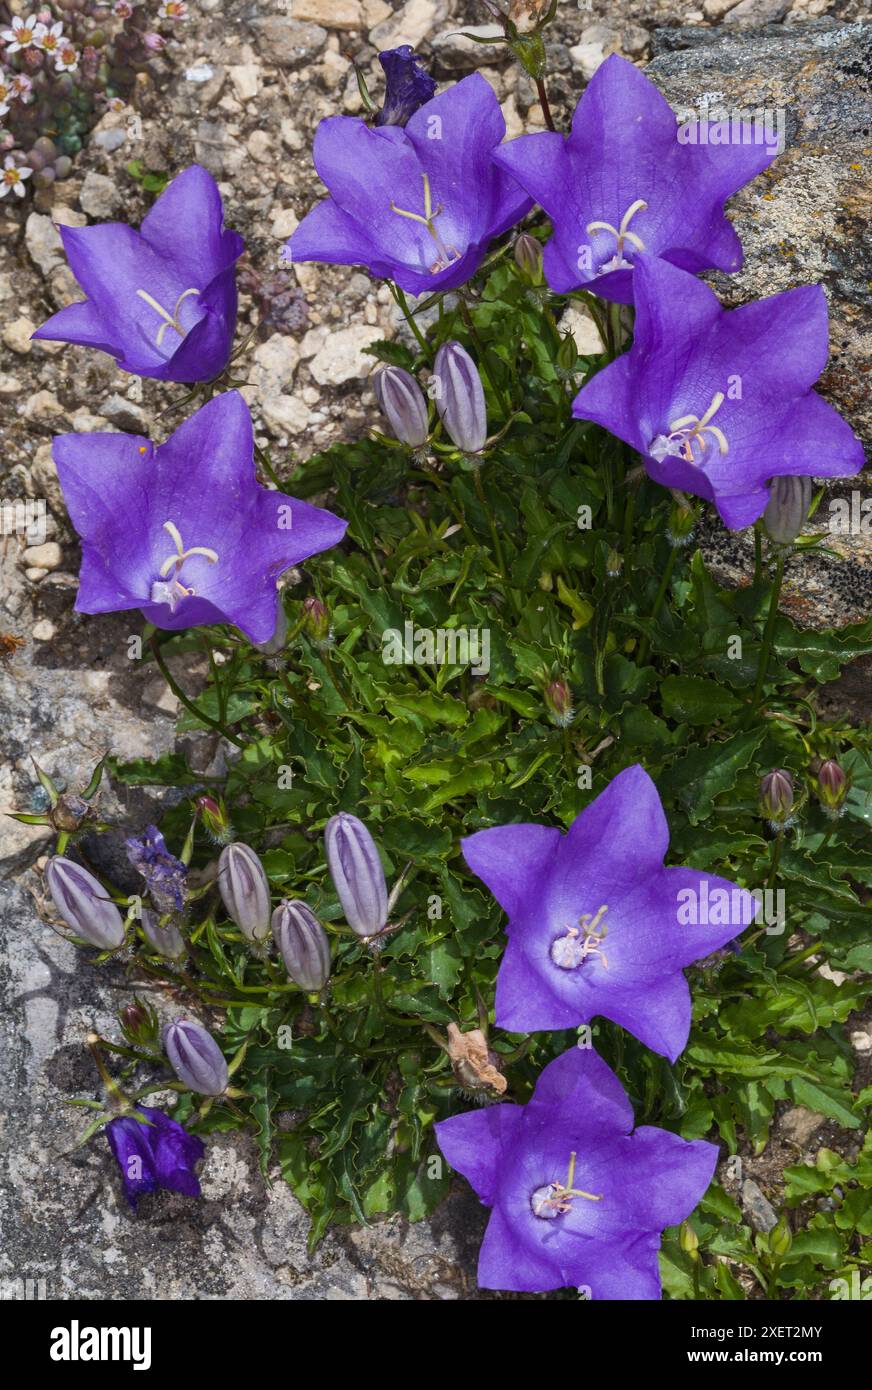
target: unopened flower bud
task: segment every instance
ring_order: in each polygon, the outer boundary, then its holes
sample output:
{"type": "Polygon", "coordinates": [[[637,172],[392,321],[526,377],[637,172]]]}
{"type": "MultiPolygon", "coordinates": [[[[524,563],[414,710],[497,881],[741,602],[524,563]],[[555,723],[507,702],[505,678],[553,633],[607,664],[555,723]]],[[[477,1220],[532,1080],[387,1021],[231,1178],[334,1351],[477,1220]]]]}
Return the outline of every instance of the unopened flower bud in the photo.
{"type": "Polygon", "coordinates": [[[487,423],[484,391],[477,367],[463,347],[455,341],[448,341],[438,351],[433,365],[437,387],[435,396],[437,409],[444,427],[454,444],[466,453],[477,453],[483,448],[487,438],[487,423]]]}
{"type": "Polygon", "coordinates": [[[357,817],[342,811],[328,821],[325,830],[325,852],[329,870],[348,924],[357,935],[368,937],[380,932],[387,924],[388,904],[385,876],[374,840],[366,827],[357,817]]]}
{"type": "Polygon", "coordinates": [[[571,689],[565,680],[558,678],[549,683],[544,690],[543,696],[546,707],[553,722],[560,727],[565,727],[571,724],[574,714],[571,689]]]}
{"type": "Polygon", "coordinates": [[[185,942],[177,926],[170,921],[163,925],[157,914],[147,908],[143,908],[140,917],[140,925],[147,942],[156,953],[170,960],[180,960],[186,953],[185,942]]]}
{"type": "Polygon", "coordinates": [[[688,1222],[684,1222],[680,1227],[679,1232],[679,1240],[680,1248],[685,1252],[695,1257],[698,1251],[699,1245],[699,1239],[694,1229],[688,1222]]]}
{"type": "Polygon", "coordinates": [[[234,842],[226,846],[220,854],[218,864],[218,886],[227,913],[249,942],[261,941],[269,935],[271,910],[269,883],[259,857],[248,845],[234,842]]]}
{"type": "Polygon", "coordinates": [[[544,280],[543,269],[543,257],[541,245],[536,239],[528,233],[521,233],[516,240],[514,248],[514,259],[525,280],[532,286],[541,286],[544,280]]]}
{"type": "Polygon", "coordinates": [[[425,398],[416,380],[407,370],[394,366],[386,366],[377,371],[373,379],[373,388],[380,407],[387,417],[394,435],[402,442],[413,448],[418,448],[426,443],[429,431],[427,406],[425,398]]]}
{"type": "Polygon", "coordinates": [[[616,549],[610,548],[606,557],[605,567],[607,577],[614,579],[620,576],[623,566],[623,557],[616,549]]]}
{"type": "Polygon", "coordinates": [[[328,609],[321,599],[315,596],[309,596],[304,600],[303,608],[305,615],[305,628],[309,635],[317,641],[323,641],[329,636],[330,626],[330,618],[328,609]]]}
{"type": "Polygon", "coordinates": [[[561,339],[556,356],[556,363],[559,370],[565,374],[574,374],[576,370],[578,361],[578,348],[572,333],[568,333],[561,339]]]}
{"type": "Polygon", "coordinates": [[[834,759],[827,759],[819,767],[817,778],[818,797],[823,808],[829,813],[834,815],[840,812],[848,792],[850,784],[848,777],[843,768],[834,759]]]}
{"type": "Polygon", "coordinates": [[[776,769],[766,774],[761,780],[760,787],[761,809],[766,818],[774,825],[782,825],[789,819],[794,803],[794,789],[791,774],[783,769],[776,769]]]}
{"type": "Polygon", "coordinates": [[[101,950],[115,950],[124,942],[124,923],[120,912],[98,880],[84,868],[63,856],[54,856],[46,867],[46,883],[57,911],[73,932],[101,950]]]}
{"type": "Polygon", "coordinates": [[[232,834],[230,822],[223,801],[215,799],[207,795],[202,795],[195,800],[195,807],[199,814],[204,829],[211,839],[220,844],[228,843],[232,834]]]}
{"type": "Polygon", "coordinates": [[[671,508],[666,528],[666,536],[671,546],[676,549],[684,547],[691,541],[696,521],[696,513],[692,506],[683,501],[676,500],[671,508]]]}
{"type": "Polygon", "coordinates": [[[786,1214],[782,1214],[777,1223],[769,1233],[769,1245],[771,1253],[782,1260],[789,1252],[792,1245],[792,1235],[786,1214]]]}
{"type": "Polygon", "coordinates": [[[812,495],[812,481],[810,476],[785,476],[775,477],[771,483],[769,500],[763,518],[767,533],[773,542],[780,545],[790,545],[800,533],[807,519],[812,495]]]}
{"type": "Polygon", "coordinates": [[[156,1044],[158,1035],[158,1018],[154,1010],[137,996],[133,1001],[122,1009],[119,1014],[119,1020],[125,1037],[133,1044],[143,1046],[156,1044]]]}
{"type": "Polygon", "coordinates": [[[207,1096],[218,1096],[226,1089],[229,1077],[227,1063],[216,1041],[204,1027],[192,1020],[183,1018],[175,1020],[165,1027],[163,1035],[164,1050],[177,1077],[191,1090],[207,1096]]]}
{"type": "Polygon", "coordinates": [[[283,901],[274,912],[272,918],[272,932],[290,979],[307,991],[314,992],[322,989],[330,976],[331,962],[329,943],[325,930],[306,903],[299,901],[283,901]]]}

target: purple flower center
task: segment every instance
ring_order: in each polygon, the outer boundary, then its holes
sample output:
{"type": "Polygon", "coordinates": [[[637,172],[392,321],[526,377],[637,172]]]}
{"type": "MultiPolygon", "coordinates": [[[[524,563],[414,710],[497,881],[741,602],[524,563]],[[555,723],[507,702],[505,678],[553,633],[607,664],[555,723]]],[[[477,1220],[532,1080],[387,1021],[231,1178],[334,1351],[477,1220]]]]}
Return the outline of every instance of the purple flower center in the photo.
{"type": "Polygon", "coordinates": [[[680,417],[669,424],[669,435],[660,434],[649,445],[648,453],[660,463],[667,456],[678,457],[689,463],[700,466],[707,462],[706,451],[709,444],[714,441],[720,454],[727,454],[729,446],[726,437],[720,428],[709,423],[724,402],[724,392],[716,392],[708,408],[702,417],[690,414],[680,417]],[[706,435],[711,435],[712,441],[706,439],[706,435]]]}
{"type": "Polygon", "coordinates": [[[551,943],[550,958],[555,965],[564,970],[578,969],[590,956],[599,956],[607,969],[607,959],[602,949],[602,943],[607,933],[607,928],[602,923],[602,919],[608,910],[608,905],[602,905],[592,919],[590,913],[581,916],[577,927],[567,926],[563,935],[559,936],[551,943]]]}
{"type": "Polygon", "coordinates": [[[150,595],[151,601],[157,603],[166,603],[173,613],[183,598],[193,596],[195,591],[181,583],[180,572],[187,558],[194,555],[201,555],[210,563],[217,563],[219,558],[218,553],[209,547],[196,546],[185,548],[179,530],[172,521],[165,521],[162,526],[170,536],[175,547],[175,553],[169,556],[161,565],[159,572],[160,578],[152,584],[150,595]]]}
{"type": "MultiPolygon", "coordinates": [[[[178,334],[180,339],[185,337],[188,330],[181,324],[179,317],[181,306],[188,297],[200,294],[200,290],[196,287],[186,289],[179,297],[171,313],[158,302],[150,293],[138,287],[136,294],[159,316],[162,321],[157,329],[155,344],[160,349],[163,344],[164,336],[170,328],[178,334]]],[[[179,345],[174,343],[172,351],[179,345]]]]}
{"type": "Polygon", "coordinates": [[[621,270],[632,270],[634,265],[623,256],[626,242],[640,251],[645,251],[645,244],[639,236],[629,230],[630,221],[639,212],[647,209],[647,202],[638,198],[625,212],[618,227],[605,221],[593,221],[587,225],[586,231],[589,236],[598,231],[614,237],[616,242],[616,249],[614,255],[599,267],[599,275],[621,270]]]}
{"type": "Polygon", "coordinates": [[[573,1187],[577,1154],[571,1151],[566,1183],[555,1180],[536,1189],[531,1195],[530,1204],[533,1214],[540,1219],[552,1220],[571,1211],[573,1201],[577,1196],[594,1202],[602,1200],[602,1194],[596,1195],[573,1187]]]}
{"type": "Polygon", "coordinates": [[[433,210],[429,178],[426,173],[421,173],[424,189],[424,215],[399,208],[391,199],[390,208],[397,215],[422,224],[433,239],[437,252],[437,259],[429,266],[430,274],[438,274],[462,258],[460,253],[455,246],[448,247],[436,227],[434,220],[444,212],[441,202],[433,210]]]}

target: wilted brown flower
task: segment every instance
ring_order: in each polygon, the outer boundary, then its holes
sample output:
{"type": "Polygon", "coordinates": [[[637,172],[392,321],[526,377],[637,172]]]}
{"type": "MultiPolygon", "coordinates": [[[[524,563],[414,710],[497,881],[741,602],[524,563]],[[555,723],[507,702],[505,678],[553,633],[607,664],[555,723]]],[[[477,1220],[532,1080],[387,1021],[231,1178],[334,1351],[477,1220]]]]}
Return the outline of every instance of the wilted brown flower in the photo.
{"type": "Polygon", "coordinates": [[[447,1050],[456,1080],[468,1091],[490,1091],[496,1094],[503,1094],[508,1086],[506,1080],[495,1064],[498,1058],[488,1048],[484,1033],[479,1029],[474,1029],[464,1034],[456,1024],[450,1023],[447,1030],[448,1036],[447,1050]]]}

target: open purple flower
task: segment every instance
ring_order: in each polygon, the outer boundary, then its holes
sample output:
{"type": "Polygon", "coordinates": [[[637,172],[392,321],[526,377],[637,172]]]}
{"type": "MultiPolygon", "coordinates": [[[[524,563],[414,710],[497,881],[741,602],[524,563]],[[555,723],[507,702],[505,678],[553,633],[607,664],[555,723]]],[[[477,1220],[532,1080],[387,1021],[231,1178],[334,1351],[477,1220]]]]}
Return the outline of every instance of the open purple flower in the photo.
{"type": "Polygon", "coordinates": [[[150,894],[160,913],[182,910],[187,896],[187,866],[169,851],[162,835],[154,825],[150,825],[139,835],[125,839],[128,860],[144,878],[150,894]]]}
{"type": "Polygon", "coordinates": [[[76,610],[93,614],[139,608],[156,627],[173,630],[212,623],[234,623],[254,642],[266,642],[275,632],[279,600],[275,581],[285,569],[339,542],[348,524],[329,512],[260,485],[255,474],[251,417],[242,396],[230,391],[209,401],[159,447],[140,436],[118,433],[60,435],[54,439],[54,456],[69,513],[84,545],[76,610]]]}
{"type": "Polygon", "coordinates": [[[120,1116],[106,1123],[106,1135],[110,1148],[120,1167],[124,1194],[131,1206],[135,1209],[139,1197],[160,1187],[194,1197],[200,1196],[200,1184],[193,1167],[204,1156],[205,1148],[200,1139],[187,1133],[181,1125],[158,1110],[138,1105],[136,1113],[144,1117],[145,1123],[137,1119],[135,1114],[120,1116]]]}
{"type": "Polygon", "coordinates": [[[699,122],[693,144],[680,141],[675,114],[651,81],[629,62],[613,54],[597,70],[576,108],[569,137],[545,131],[513,139],[494,152],[494,162],[516,178],[553,221],[553,235],[544,250],[544,269],[550,287],[562,293],[582,286],[607,299],[622,303],[633,303],[633,265],[638,251],[660,256],[694,273],[711,268],[734,272],[742,265],[742,245],[723,211],[726,200],[770,163],[778,152],[777,143],[754,139],[767,133],[746,122],[736,129],[740,142],[715,143],[708,138],[713,123],[699,122]]]}
{"type": "Polygon", "coordinates": [[[364,265],[375,275],[391,279],[415,295],[455,287],[467,281],[482,261],[490,241],[513,225],[530,208],[531,200],[513,179],[492,163],[491,155],[505,135],[505,123],[493,90],[481,75],[473,74],[419,108],[403,129],[391,124],[373,128],[356,118],[336,116],[321,121],[314,140],[314,163],[331,194],[306,216],[285,246],[286,259],[364,265]]]}
{"type": "Polygon", "coordinates": [[[96,348],[115,356],[121,369],[141,376],[181,382],[208,381],[221,373],[229,359],[238,310],[234,265],[245,247],[240,235],[224,228],[221,198],[213,177],[197,164],[177,175],[145,217],[138,232],[124,223],[107,223],[85,228],[59,227],[70,266],[88,299],[64,307],[31,335],[36,339],[59,340],[96,348]]]}
{"type": "Polygon", "coordinates": [[[480,1287],[522,1291],[543,1291],[566,1286],[585,1287],[593,1300],[657,1300],[661,1293],[658,1260],[661,1230],[684,1221],[704,1194],[713,1176],[718,1148],[703,1140],[686,1141],[668,1131],[646,1126],[633,1131],[634,1113],[617,1077],[595,1052],[575,1047],[559,1057],[542,1071],[528,1105],[502,1104],[454,1116],[435,1125],[439,1146],[449,1163],[466,1177],[483,1203],[493,1208],[479,1256],[478,1281],[480,1287]]]}
{"type": "Polygon", "coordinates": [[[414,113],[434,96],[437,83],[421,65],[421,61],[410,44],[405,44],[393,49],[379,53],[379,61],[385,74],[386,86],[383,105],[375,120],[375,126],[405,126],[414,113]]]}
{"type": "Polygon", "coordinates": [[[624,769],[576,819],[567,833],[539,824],[513,824],[480,831],[460,842],[468,866],[482,879],[508,914],[508,943],[498,974],[495,1008],[496,1024],[513,1032],[573,1028],[600,1014],[626,1028],[650,1048],[675,1060],[688,1040],[692,1002],[682,969],[732,940],[755,916],[756,902],[750,893],[723,879],[687,867],[663,867],[670,833],[655,784],[639,764],[624,769]]]}
{"type": "Polygon", "coordinates": [[[785,475],[844,476],[858,472],[865,462],[861,442],[841,416],[811,388],[826,365],[828,349],[827,304],[820,286],[806,286],[725,311],[713,291],[698,279],[655,257],[638,256],[634,271],[637,298],[633,347],[590,380],[574,399],[573,415],[595,421],[639,451],[653,480],[714,502],[726,526],[737,530],[754,522],[767,507],[769,479],[785,475]]]}

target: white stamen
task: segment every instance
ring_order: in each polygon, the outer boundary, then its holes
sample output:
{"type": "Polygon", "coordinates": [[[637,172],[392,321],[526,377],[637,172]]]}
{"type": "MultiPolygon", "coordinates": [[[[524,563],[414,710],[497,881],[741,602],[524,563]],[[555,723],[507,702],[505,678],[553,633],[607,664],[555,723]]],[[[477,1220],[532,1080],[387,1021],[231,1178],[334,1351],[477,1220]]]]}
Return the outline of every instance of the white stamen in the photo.
{"type": "Polygon", "coordinates": [[[137,289],[136,294],[161,316],[164,321],[157,332],[156,345],[160,347],[167,329],[172,328],[184,339],[186,331],[178,321],[179,310],[185,299],[192,295],[197,295],[201,292],[196,288],[188,288],[180,295],[171,314],[145,290],[137,289]]]}
{"type": "Polygon", "coordinates": [[[647,209],[647,202],[639,198],[626,211],[618,228],[605,221],[593,221],[586,226],[588,236],[597,231],[604,231],[614,236],[617,244],[615,255],[600,267],[599,274],[625,269],[633,269],[632,262],[626,260],[623,255],[624,243],[628,242],[640,251],[645,251],[645,244],[639,236],[628,230],[630,221],[640,211],[647,209]]]}
{"type": "Polygon", "coordinates": [[[429,178],[426,173],[421,173],[424,189],[424,215],[405,210],[396,206],[392,199],[390,203],[391,210],[398,215],[420,223],[425,226],[436,246],[438,254],[437,259],[430,268],[431,274],[437,274],[461,258],[461,254],[455,247],[447,248],[435,225],[435,218],[443,212],[441,203],[433,210],[432,205],[429,178]]]}
{"type": "Polygon", "coordinates": [[[722,430],[709,423],[725,400],[724,392],[717,392],[702,417],[690,414],[678,418],[669,423],[670,436],[657,436],[651,447],[652,456],[660,460],[667,454],[679,457],[690,463],[703,462],[694,456],[693,441],[698,440],[701,454],[705,454],[707,444],[706,435],[710,434],[716,442],[719,452],[723,455],[728,452],[728,442],[722,430]],[[659,450],[659,455],[653,452],[655,445],[659,450]]]}
{"type": "Polygon", "coordinates": [[[566,926],[565,935],[554,940],[550,949],[550,958],[560,969],[571,970],[580,967],[588,957],[598,955],[601,959],[604,967],[608,968],[607,959],[601,947],[608,930],[601,922],[608,909],[607,905],[602,905],[591,921],[591,914],[585,914],[580,918],[578,927],[566,926]]]}

